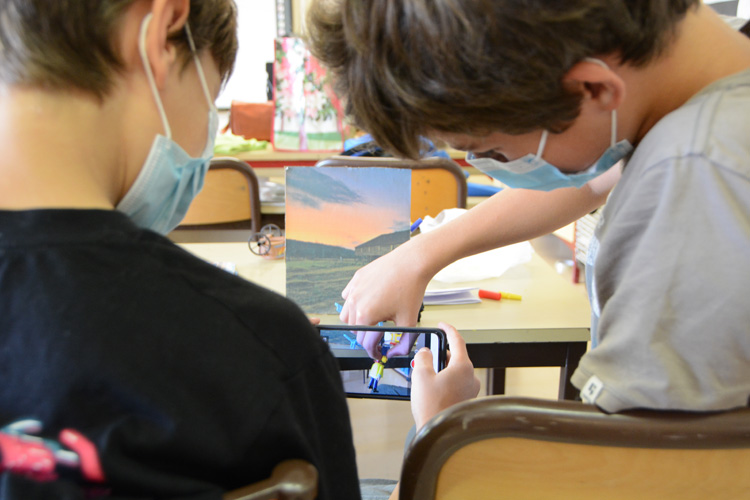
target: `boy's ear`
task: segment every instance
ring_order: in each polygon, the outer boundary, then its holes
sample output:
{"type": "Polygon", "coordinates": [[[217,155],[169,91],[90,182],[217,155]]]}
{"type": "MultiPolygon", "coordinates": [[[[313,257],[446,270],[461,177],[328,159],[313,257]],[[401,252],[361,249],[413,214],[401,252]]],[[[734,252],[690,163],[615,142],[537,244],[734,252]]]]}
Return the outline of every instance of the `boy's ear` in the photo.
{"type": "Polygon", "coordinates": [[[168,38],[175,33],[183,30],[189,14],[189,0],[153,0],[150,12],[152,16],[145,35],[145,50],[154,75],[157,88],[161,89],[165,86],[171,67],[177,60],[177,48],[168,38]]]}
{"type": "Polygon", "coordinates": [[[574,65],[563,78],[563,84],[578,90],[584,94],[584,99],[594,102],[604,110],[610,111],[619,107],[625,97],[625,84],[622,78],[609,68],[592,61],[584,60],[574,65]]]}

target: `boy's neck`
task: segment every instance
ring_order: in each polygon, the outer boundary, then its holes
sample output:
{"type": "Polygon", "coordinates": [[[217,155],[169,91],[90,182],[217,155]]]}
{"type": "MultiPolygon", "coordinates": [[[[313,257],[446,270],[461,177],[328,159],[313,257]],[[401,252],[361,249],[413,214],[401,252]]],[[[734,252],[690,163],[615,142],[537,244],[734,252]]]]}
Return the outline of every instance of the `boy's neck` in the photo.
{"type": "Polygon", "coordinates": [[[701,5],[697,11],[690,10],[679,26],[675,41],[664,54],[644,68],[631,71],[630,92],[638,94],[634,99],[641,111],[635,135],[639,141],[662,117],[681,106],[691,98],[713,82],[750,68],[750,39],[730,27],[707,6],[701,5]]]}
{"type": "Polygon", "coordinates": [[[0,209],[61,208],[113,208],[113,198],[117,183],[115,182],[118,128],[117,120],[106,120],[112,114],[94,97],[71,93],[47,92],[41,90],[12,86],[0,88],[0,151],[4,151],[0,159],[0,209]]]}

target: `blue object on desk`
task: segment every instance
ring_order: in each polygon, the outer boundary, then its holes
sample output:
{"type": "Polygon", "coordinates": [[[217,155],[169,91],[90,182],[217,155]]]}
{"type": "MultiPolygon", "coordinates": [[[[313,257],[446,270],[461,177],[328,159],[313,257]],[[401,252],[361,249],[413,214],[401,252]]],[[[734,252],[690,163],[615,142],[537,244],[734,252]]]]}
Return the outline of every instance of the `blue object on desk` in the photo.
{"type": "MultiPolygon", "coordinates": [[[[364,135],[346,140],[344,143],[344,150],[341,154],[344,156],[351,156],[355,157],[359,156],[370,157],[388,157],[392,156],[384,151],[381,147],[376,144],[370,134],[364,134],[364,135]]],[[[437,149],[433,143],[428,138],[421,138],[423,145],[421,153],[421,157],[436,157],[451,158],[446,151],[437,149]]]]}
{"type": "Polygon", "coordinates": [[[491,196],[502,190],[503,188],[497,186],[481,184],[477,183],[467,183],[467,196],[476,196],[480,197],[485,196],[491,196]]]}
{"type": "Polygon", "coordinates": [[[350,342],[350,344],[349,348],[351,349],[355,349],[359,346],[360,348],[364,348],[357,342],[356,338],[352,338],[345,334],[342,335],[350,342]]]}
{"type": "MultiPolygon", "coordinates": [[[[493,195],[502,190],[503,188],[497,186],[475,183],[467,182],[467,196],[482,197],[488,197],[493,195]]],[[[464,176],[468,179],[470,175],[468,171],[464,170],[464,176]]]]}

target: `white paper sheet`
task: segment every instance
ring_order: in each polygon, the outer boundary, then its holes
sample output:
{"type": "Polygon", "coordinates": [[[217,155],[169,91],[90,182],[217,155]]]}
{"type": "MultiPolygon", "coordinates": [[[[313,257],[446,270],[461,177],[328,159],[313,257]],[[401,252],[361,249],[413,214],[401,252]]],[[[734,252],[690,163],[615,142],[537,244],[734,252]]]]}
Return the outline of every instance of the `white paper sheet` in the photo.
{"type": "Polygon", "coordinates": [[[482,302],[473,292],[478,289],[475,287],[464,287],[462,288],[455,288],[432,290],[427,290],[423,301],[425,305],[451,305],[477,303],[482,302]]]}
{"type": "MultiPolygon", "coordinates": [[[[432,279],[447,283],[469,282],[498,277],[515,265],[530,261],[534,251],[529,241],[516,244],[488,251],[456,261],[437,273],[432,279]]],[[[434,218],[427,216],[420,226],[420,232],[428,232],[462,215],[468,210],[455,208],[444,210],[434,218]]]]}

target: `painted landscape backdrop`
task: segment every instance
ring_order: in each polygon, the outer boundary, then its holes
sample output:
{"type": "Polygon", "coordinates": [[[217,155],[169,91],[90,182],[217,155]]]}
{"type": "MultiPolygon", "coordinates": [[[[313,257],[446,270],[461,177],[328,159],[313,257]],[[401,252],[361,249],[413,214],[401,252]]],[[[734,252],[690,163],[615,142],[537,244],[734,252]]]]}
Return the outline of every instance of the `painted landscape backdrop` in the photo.
{"type": "Polygon", "coordinates": [[[411,180],[411,171],[407,169],[381,168],[312,167],[286,167],[286,295],[307,313],[320,314],[336,314],[335,303],[342,303],[341,292],[357,269],[395,248],[409,239],[411,180]]]}

